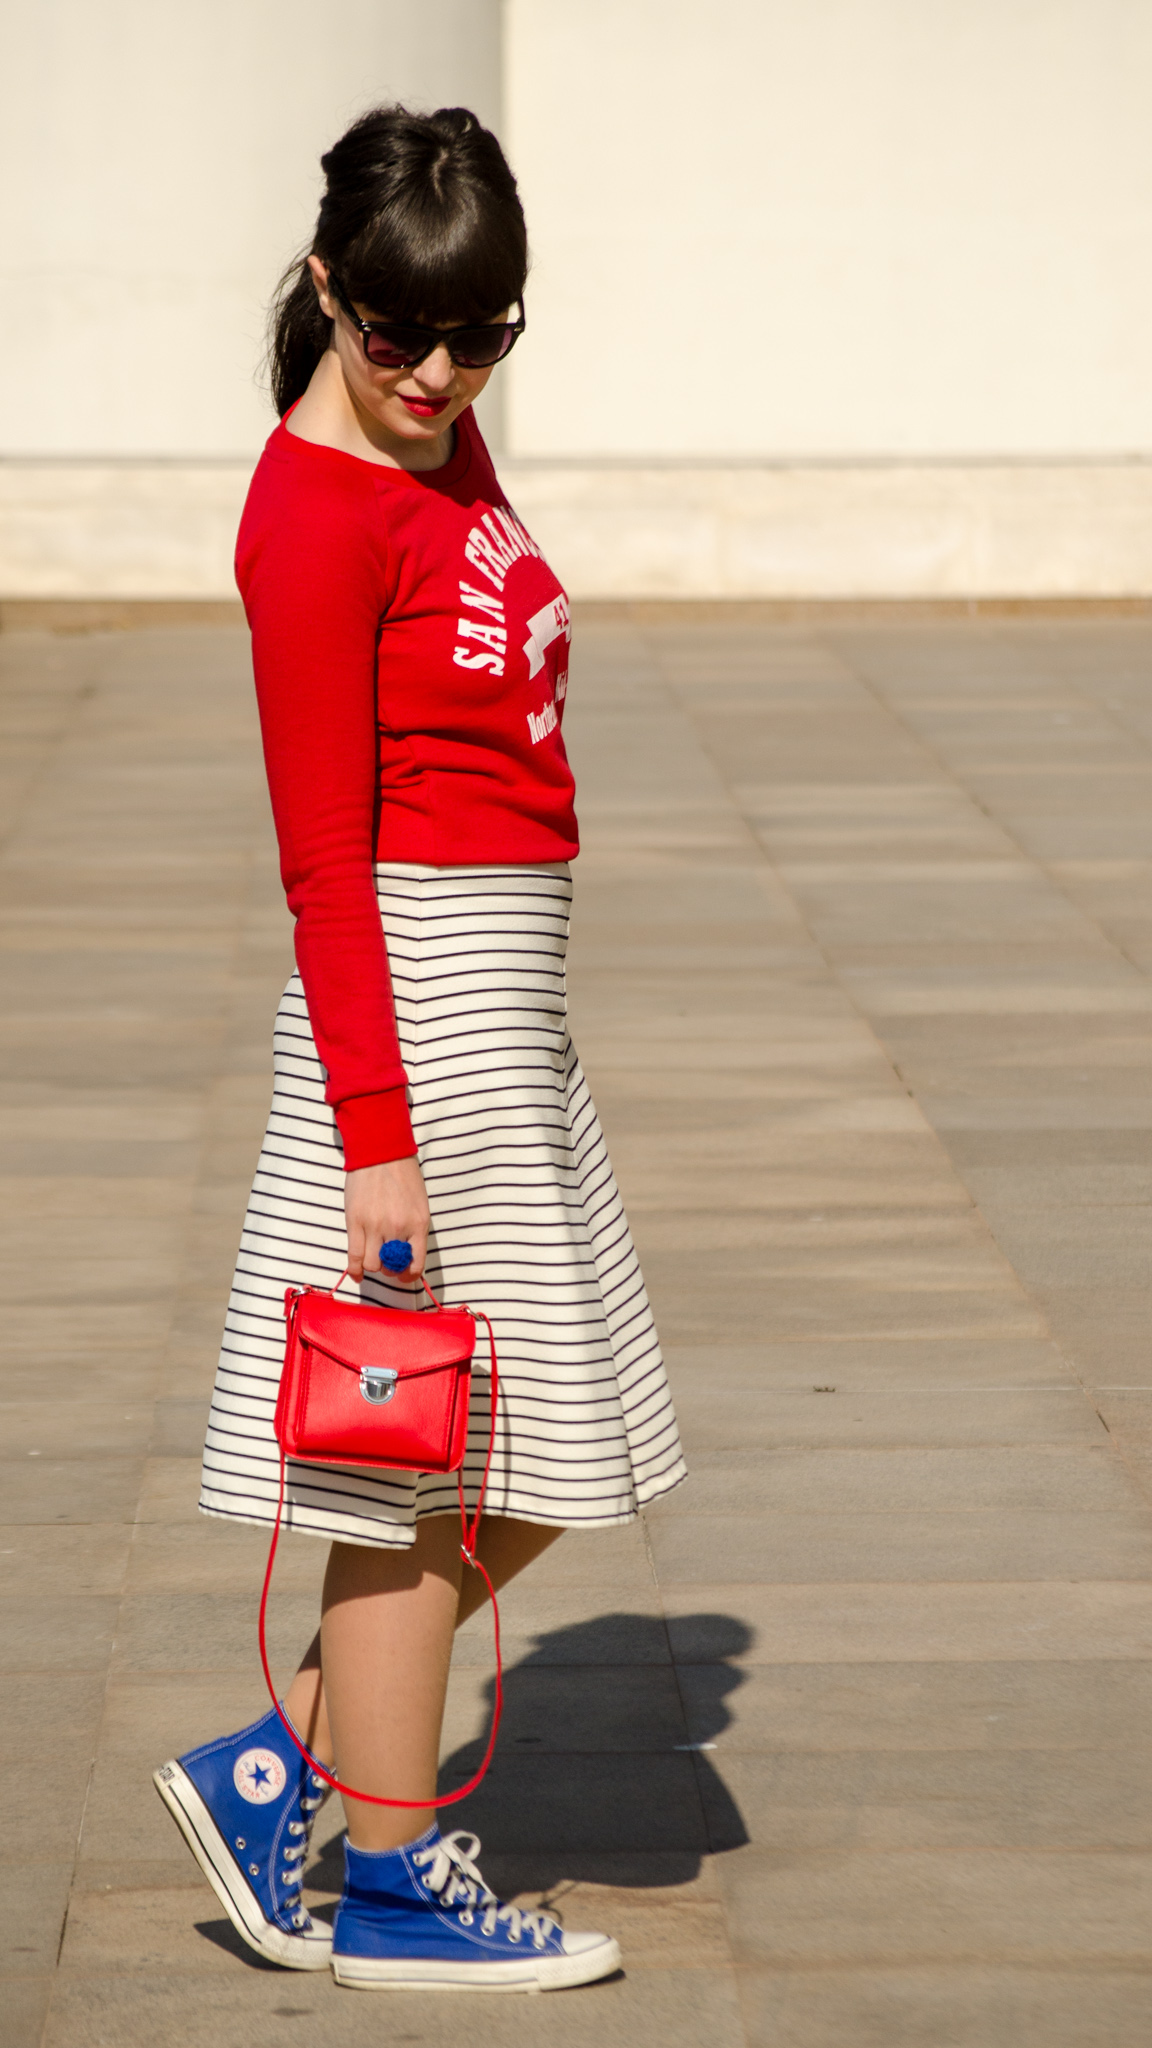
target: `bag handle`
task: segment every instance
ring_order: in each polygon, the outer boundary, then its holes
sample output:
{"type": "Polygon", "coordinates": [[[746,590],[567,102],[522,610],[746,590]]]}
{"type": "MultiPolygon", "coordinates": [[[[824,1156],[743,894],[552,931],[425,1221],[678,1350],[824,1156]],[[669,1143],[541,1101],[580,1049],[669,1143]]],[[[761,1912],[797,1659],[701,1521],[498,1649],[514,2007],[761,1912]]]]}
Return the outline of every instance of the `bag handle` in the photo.
{"type": "MultiPolygon", "coordinates": [[[[261,1596],[258,1627],[260,1656],[267,1688],[279,1720],[297,1750],[322,1782],[350,1797],[375,1806],[421,1810],[454,1804],[468,1797],[480,1785],[491,1763],[503,1710],[503,1677],[498,1604],[491,1578],[475,1552],[493,1455],[498,1408],[498,1363],[491,1319],[481,1311],[465,1310],[487,1327],[490,1359],[490,1427],[488,1447],[474,1515],[469,1522],[463,1488],[462,1467],[457,1470],[457,1488],[461,1521],[461,1553],[466,1563],[482,1576],[492,1607],[496,1665],[494,1706],[486,1749],[478,1769],[462,1788],[440,1797],[413,1800],[381,1797],[348,1787],[314,1757],[284,1714],[271,1673],[266,1645],[266,1615],[276,1553],[281,1530],[286,1484],[286,1454],[281,1447],[278,1504],[261,1596]]],[[[421,1285],[437,1309],[443,1307],[421,1275],[421,1285]]],[[[332,1290],[323,1290],[334,1295],[348,1272],[346,1267],[332,1290]]]]}

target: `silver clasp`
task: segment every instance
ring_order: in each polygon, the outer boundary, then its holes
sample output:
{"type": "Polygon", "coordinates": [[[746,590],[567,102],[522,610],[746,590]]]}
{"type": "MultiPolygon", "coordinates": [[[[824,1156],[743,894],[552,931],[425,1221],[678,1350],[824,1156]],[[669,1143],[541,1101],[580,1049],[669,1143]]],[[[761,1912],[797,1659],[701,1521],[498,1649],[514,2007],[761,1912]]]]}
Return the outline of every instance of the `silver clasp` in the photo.
{"type": "Polygon", "coordinates": [[[374,1366],[363,1366],[361,1370],[359,1383],[361,1396],[368,1402],[380,1405],[390,1401],[395,1391],[398,1375],[395,1370],[374,1366]]]}

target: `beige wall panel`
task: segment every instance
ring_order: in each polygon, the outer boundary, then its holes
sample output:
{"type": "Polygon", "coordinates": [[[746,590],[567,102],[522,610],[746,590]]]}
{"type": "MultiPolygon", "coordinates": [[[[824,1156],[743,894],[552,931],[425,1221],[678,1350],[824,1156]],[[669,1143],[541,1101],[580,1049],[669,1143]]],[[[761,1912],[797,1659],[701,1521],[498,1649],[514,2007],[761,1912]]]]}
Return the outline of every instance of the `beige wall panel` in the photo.
{"type": "Polygon", "coordinates": [[[1152,449],[1152,15],[1147,0],[646,0],[507,0],[506,130],[527,202],[535,256],[528,338],[511,365],[510,450],[531,455],[884,457],[1125,455],[1152,449]]]}
{"type": "Polygon", "coordinates": [[[395,0],[193,0],[38,0],[8,10],[0,83],[0,452],[11,455],[240,455],[258,450],[273,420],[259,377],[265,303],[281,269],[312,230],[319,188],[318,156],[355,114],[382,98],[405,97],[417,104],[469,103],[491,121],[499,112],[499,0],[440,0],[434,9],[414,9],[395,0]]]}

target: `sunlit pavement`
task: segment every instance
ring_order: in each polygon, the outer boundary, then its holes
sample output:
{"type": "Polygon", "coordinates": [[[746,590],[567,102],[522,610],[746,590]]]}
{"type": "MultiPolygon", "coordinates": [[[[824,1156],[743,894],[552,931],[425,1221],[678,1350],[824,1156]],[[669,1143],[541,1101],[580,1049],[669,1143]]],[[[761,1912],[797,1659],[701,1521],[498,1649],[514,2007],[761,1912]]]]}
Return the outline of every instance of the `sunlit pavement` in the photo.
{"type": "MultiPolygon", "coordinates": [[[[9,1820],[4,1865],[4,2048],[355,2048],[385,2042],[530,2048],[1146,2048],[1152,2028],[1152,1362],[1149,1355],[1152,1141],[1152,627],[1137,620],[767,625],[738,613],[579,619],[567,726],[583,798],[569,1001],[665,1339],[693,1476],[641,1526],[566,1539],[505,1598],[510,1703],[498,1767],[457,1821],[482,1835],[490,1880],[621,1938],[625,1976],[550,2000],[360,1996],[262,1965],[236,1939],[150,1788],[152,1765],[263,1710],[254,1621],[264,1538],[195,1515],[201,1434],[235,1243],[268,1101],[270,1020],[290,962],[241,633],[218,629],[0,638],[5,710],[3,902],[3,1669],[9,1820]]],[[[488,1702],[490,1645],[483,1616],[462,1635],[445,1740],[446,1784],[467,1768],[488,1702]]],[[[314,1626],[322,1548],[299,1538],[282,1551],[273,1635],[283,1672],[314,1626]]],[[[339,1885],[339,1814],[327,1813],[310,1876],[322,1910],[339,1885]]]]}

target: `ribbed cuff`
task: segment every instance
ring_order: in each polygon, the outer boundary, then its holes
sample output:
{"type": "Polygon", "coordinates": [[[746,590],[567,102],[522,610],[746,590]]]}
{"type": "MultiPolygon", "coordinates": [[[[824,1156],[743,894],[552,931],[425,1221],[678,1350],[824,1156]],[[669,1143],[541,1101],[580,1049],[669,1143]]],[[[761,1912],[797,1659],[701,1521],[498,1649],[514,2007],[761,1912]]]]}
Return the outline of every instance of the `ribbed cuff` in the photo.
{"type": "Polygon", "coordinates": [[[379,1093],[349,1098],[335,1106],[335,1114],[344,1149],[344,1166],[347,1171],[415,1155],[418,1149],[412,1132],[405,1087],[399,1086],[379,1093]]]}

